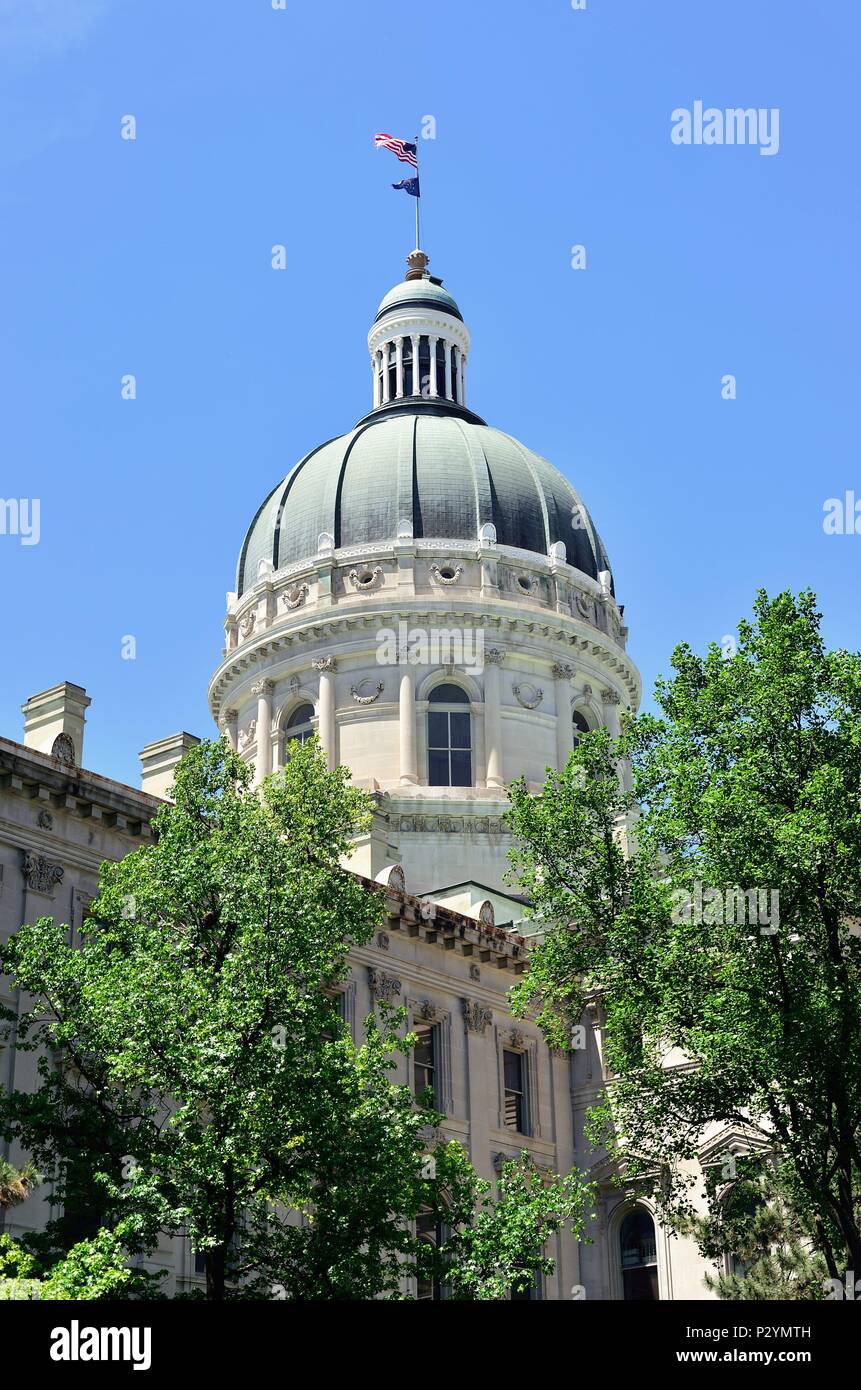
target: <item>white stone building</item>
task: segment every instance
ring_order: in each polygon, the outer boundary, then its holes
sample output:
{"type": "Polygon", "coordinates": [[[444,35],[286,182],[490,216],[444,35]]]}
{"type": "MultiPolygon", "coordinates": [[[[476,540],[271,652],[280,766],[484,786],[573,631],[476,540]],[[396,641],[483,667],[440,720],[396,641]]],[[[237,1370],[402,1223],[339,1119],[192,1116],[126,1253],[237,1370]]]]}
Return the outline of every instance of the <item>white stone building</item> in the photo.
{"type": "MultiPolygon", "coordinates": [[[[349,862],[354,872],[387,885],[387,922],[372,945],[354,952],[342,1012],[354,1030],[380,997],[404,1004],[421,1043],[403,1078],[418,1086],[432,1078],[446,1136],[463,1141],[479,1173],[491,1178],[501,1159],[527,1148],[540,1163],[564,1172],[577,1165],[602,1180],[593,1244],[556,1240],[557,1272],[534,1290],[537,1298],[707,1297],[694,1247],[656,1230],[646,1201],[617,1187],[583,1137],[583,1115],[603,1083],[599,1015],[595,1015],[587,1049],[569,1056],[550,1051],[533,1022],[510,1019],[505,994],[529,955],[523,901],[508,881],[505,783],[520,775],[537,788],[549,767],[562,767],[579,733],[603,723],[616,733],[621,709],[638,705],[641,678],[626,650],[627,632],[604,547],[578,494],[552,464],[479,418],[466,404],[470,336],[457,304],[414,251],[406,278],[384,297],[369,334],[373,408],[352,430],[312,450],[264,500],[242,544],[235,591],[228,595],[225,647],[208,689],[212,717],[260,781],[283,763],[286,742],[318,732],[331,766],[343,762],[376,799],[375,825],[349,862]]],[[[175,735],[143,750],[143,793],[81,771],[85,692],[67,684],[27,701],[24,746],[0,740],[0,931],[50,911],[78,927],[102,858],[119,856],[140,843],[190,736],[175,735]]],[[[180,1287],[195,1276],[193,1255],[181,1244],[158,1255],[180,1287]]],[[[35,1197],[6,1218],[9,1231],[41,1219],[35,1197]]],[[[0,1061],[2,1084],[21,1084],[21,1066],[10,1051],[0,1061]]]]}

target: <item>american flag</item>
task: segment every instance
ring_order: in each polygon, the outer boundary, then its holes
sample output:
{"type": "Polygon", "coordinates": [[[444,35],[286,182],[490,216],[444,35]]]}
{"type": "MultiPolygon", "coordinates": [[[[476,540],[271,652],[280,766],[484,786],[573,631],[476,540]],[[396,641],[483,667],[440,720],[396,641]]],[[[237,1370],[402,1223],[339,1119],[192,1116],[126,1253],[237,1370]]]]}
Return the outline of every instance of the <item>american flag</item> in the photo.
{"type": "Polygon", "coordinates": [[[393,137],[386,133],[377,133],[374,137],[374,143],[376,148],[385,148],[396,154],[398,159],[417,168],[417,153],[415,144],[393,137]]]}

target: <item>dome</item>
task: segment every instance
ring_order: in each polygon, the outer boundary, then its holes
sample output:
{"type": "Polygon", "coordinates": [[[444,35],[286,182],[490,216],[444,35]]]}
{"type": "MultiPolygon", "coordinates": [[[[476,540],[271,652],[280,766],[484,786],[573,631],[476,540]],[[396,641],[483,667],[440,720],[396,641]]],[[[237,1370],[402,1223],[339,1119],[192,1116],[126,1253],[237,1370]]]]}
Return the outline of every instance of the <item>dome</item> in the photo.
{"type": "Polygon", "coordinates": [[[462,315],[454,298],[438,281],[427,276],[420,280],[409,280],[401,282],[386,294],[381,302],[374,323],[378,323],[390,313],[403,308],[426,308],[440,310],[462,321],[462,315]]]}
{"type": "Polygon", "coordinates": [[[498,543],[546,557],[553,543],[563,542],[568,563],[595,579],[610,567],[604,547],[576,491],[555,467],[510,436],[481,422],[467,410],[423,400],[404,400],[372,412],[350,432],[324,443],[301,460],[262,504],[246,536],[238,564],[237,589],[239,596],[256,582],[259,562],[266,559],[276,569],[317,556],[320,534],[331,534],[336,548],[395,540],[401,521],[410,521],[416,538],[476,541],[483,524],[493,523],[498,543]]]}

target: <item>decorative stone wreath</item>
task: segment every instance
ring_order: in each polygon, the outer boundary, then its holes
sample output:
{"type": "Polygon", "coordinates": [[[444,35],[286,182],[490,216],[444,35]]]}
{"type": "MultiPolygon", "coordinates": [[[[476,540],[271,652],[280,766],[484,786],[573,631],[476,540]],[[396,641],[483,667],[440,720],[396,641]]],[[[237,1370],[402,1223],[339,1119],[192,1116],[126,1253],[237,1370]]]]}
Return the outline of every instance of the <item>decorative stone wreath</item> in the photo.
{"type": "Polygon", "coordinates": [[[377,565],[373,569],[367,568],[361,570],[354,568],[350,571],[348,577],[356,590],[366,592],[379,586],[384,572],[381,566],[377,565]]]}
{"type": "Polygon", "coordinates": [[[513,692],[519,704],[525,709],[536,709],[543,699],[543,690],[528,683],[512,685],[513,692]]]}
{"type": "Polygon", "coordinates": [[[308,584],[302,583],[284,591],[282,595],[282,600],[285,607],[289,610],[294,610],[301,606],[305,601],[310,591],[308,584]]]}
{"type": "Polygon", "coordinates": [[[430,571],[437,583],[444,585],[452,585],[457,583],[465,568],[461,564],[455,565],[448,563],[441,565],[434,563],[430,566],[430,571]]]}
{"type": "Polygon", "coordinates": [[[378,682],[375,689],[369,694],[361,694],[362,689],[372,682],[369,678],[364,678],[356,685],[352,685],[350,689],[351,696],[356,703],[364,706],[369,705],[378,699],[383,692],[385,687],[383,682],[378,682]]]}

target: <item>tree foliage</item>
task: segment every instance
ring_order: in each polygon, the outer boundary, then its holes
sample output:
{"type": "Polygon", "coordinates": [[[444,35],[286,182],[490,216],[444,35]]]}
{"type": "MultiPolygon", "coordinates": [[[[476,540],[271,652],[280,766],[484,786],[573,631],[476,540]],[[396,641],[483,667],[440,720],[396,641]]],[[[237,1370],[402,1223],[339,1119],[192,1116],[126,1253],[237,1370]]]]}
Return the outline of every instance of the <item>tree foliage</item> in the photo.
{"type": "Polygon", "coordinates": [[[19,1141],[56,1181],[59,1213],[46,1232],[25,1242],[56,1289],[86,1288],[90,1297],[148,1292],[125,1271],[130,1257],[149,1254],[165,1236],[182,1237],[205,1259],[207,1298],[399,1298],[405,1274],[429,1268],[472,1297],[495,1296],[541,1261],[540,1245],[566,1221],[577,1227],[586,1197],[578,1180],[555,1181],[526,1168],[495,1203],[457,1145],[441,1145],[428,1165],[428,1135],[441,1119],[390,1076],[413,1040],[402,1036],[403,1015],[383,1010],[366,1021],[363,1041],[356,1046],[339,1019],[333,997],[346,974],[348,951],[369,941],[382,916],[382,897],[340,866],[352,837],[369,823],[369,800],[349,783],[346,769],[329,770],[315,740],[293,746],[285,768],[257,792],[249,786],[249,768],[222,742],[193,748],[177,771],[174,798],[154,819],[154,842],[103,870],[80,945],[70,945],[68,929],[48,918],[21,928],[3,948],[2,966],[33,1001],[18,1023],[18,1045],[38,1050],[39,1089],[0,1097],[0,1132],[19,1141]],[[428,1213],[446,1235],[434,1248],[414,1229],[420,1213],[428,1213]]]}
{"type": "Polygon", "coordinates": [[[550,1038],[571,1027],[591,990],[605,1012],[605,1059],[613,1080],[592,1116],[592,1131],[633,1177],[649,1178],[668,1217],[691,1216],[691,1165],[706,1131],[753,1132],[776,1153],[782,1193],[813,1237],[832,1275],[846,1263],[861,1269],[859,1120],[861,1115],[861,943],[853,920],[861,915],[861,657],[825,648],[813,594],[758,594],[752,622],[740,622],[738,650],[727,658],[715,644],[703,658],[681,645],[673,655],[674,676],[657,684],[658,715],[629,720],[617,748],[604,731],[585,737],[562,776],[552,775],[539,798],[515,787],[511,822],[520,842],[514,858],[548,931],[519,994],[520,1008],[535,1000],[550,1038]],[[619,754],[633,756],[636,803],[615,774],[619,754]]]}

